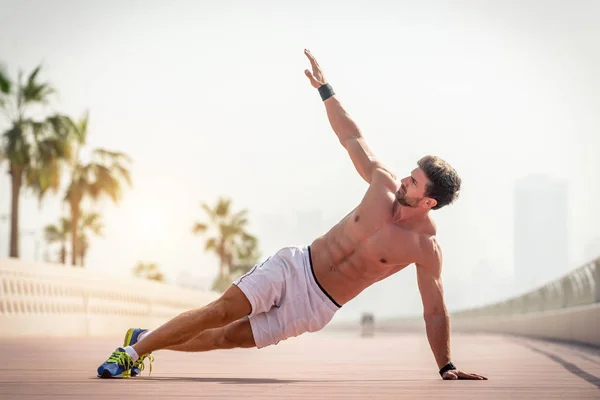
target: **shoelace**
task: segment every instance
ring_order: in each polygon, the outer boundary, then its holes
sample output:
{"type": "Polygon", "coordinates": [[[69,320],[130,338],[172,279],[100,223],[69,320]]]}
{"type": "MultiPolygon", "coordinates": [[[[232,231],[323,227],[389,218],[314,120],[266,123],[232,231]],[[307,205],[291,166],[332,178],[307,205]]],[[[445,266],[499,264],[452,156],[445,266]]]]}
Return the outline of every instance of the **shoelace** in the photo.
{"type": "Polygon", "coordinates": [[[120,366],[124,367],[126,369],[130,369],[133,364],[133,362],[130,356],[125,352],[116,351],[111,354],[112,355],[108,358],[107,362],[112,362],[116,363],[120,366]]]}
{"type": "Polygon", "coordinates": [[[134,366],[135,368],[139,368],[140,372],[144,370],[145,368],[144,360],[147,359],[149,360],[149,375],[151,374],[152,370],[152,364],[154,361],[154,357],[150,354],[145,354],[141,356],[140,356],[136,362],[135,361],[134,366]]]}

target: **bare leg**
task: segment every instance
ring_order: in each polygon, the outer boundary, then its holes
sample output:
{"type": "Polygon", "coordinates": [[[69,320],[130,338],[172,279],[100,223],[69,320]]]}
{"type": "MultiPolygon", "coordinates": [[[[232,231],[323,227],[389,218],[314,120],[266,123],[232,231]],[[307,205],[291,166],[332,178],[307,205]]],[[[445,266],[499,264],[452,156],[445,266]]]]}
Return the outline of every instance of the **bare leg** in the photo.
{"type": "Polygon", "coordinates": [[[243,348],[251,348],[256,346],[248,317],[244,317],[223,327],[205,330],[189,341],[184,343],[166,348],[168,350],[187,352],[200,352],[220,349],[243,348]]]}
{"type": "Polygon", "coordinates": [[[237,286],[233,285],[218,299],[202,308],[183,313],[164,324],[135,344],[133,347],[137,354],[142,355],[158,350],[182,344],[192,339],[207,329],[217,328],[222,327],[240,319],[250,314],[251,310],[251,306],[248,300],[242,291],[237,286]]]}

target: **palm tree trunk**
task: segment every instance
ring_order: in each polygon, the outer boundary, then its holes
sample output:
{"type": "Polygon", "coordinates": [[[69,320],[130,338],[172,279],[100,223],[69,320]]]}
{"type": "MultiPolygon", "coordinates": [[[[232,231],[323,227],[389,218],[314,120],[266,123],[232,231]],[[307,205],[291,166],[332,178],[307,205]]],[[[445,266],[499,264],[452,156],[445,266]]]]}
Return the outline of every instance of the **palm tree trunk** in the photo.
{"type": "Polygon", "coordinates": [[[83,267],[84,267],[86,254],[87,250],[84,245],[83,247],[80,251],[80,266],[83,267]]]}
{"type": "Polygon", "coordinates": [[[73,201],[72,199],[71,204],[71,240],[72,244],[71,263],[73,266],[77,266],[77,259],[79,254],[78,247],[78,237],[79,239],[78,230],[78,222],[80,215],[79,205],[79,201],[73,201]]]}
{"type": "Polygon", "coordinates": [[[226,259],[227,255],[225,253],[225,242],[222,238],[220,241],[219,248],[219,259],[220,263],[219,270],[219,277],[225,277],[226,271],[226,259]]]}
{"type": "Polygon", "coordinates": [[[66,243],[64,242],[61,243],[60,256],[60,261],[62,264],[66,264],[66,243]]]}
{"type": "Polygon", "coordinates": [[[11,209],[11,227],[10,240],[9,257],[19,257],[19,203],[20,191],[22,184],[22,177],[23,171],[21,167],[11,163],[10,170],[12,188],[11,209]]]}

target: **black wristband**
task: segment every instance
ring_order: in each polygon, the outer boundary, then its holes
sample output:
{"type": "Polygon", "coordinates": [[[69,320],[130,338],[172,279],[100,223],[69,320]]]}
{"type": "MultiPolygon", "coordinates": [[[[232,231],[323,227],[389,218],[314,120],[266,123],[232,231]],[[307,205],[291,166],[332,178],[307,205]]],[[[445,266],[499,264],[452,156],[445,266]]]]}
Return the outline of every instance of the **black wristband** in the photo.
{"type": "Polygon", "coordinates": [[[335,93],[329,83],[327,83],[318,88],[319,93],[323,101],[324,101],[336,94],[335,93]]]}
{"type": "Polygon", "coordinates": [[[452,370],[456,370],[456,367],[452,364],[454,363],[450,362],[448,364],[441,368],[439,372],[441,377],[447,371],[452,370]]]}

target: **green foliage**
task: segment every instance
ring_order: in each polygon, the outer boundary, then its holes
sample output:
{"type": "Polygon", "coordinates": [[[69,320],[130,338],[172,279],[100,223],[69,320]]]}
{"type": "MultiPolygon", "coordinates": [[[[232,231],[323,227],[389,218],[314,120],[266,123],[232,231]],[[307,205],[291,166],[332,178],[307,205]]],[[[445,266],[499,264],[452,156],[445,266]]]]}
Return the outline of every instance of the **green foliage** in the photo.
{"type": "Polygon", "coordinates": [[[164,276],[160,270],[159,266],[155,263],[150,263],[138,262],[133,270],[134,276],[156,281],[160,282],[164,282],[164,276]]]}
{"type": "Polygon", "coordinates": [[[92,159],[89,163],[85,163],[80,160],[79,154],[88,137],[89,116],[87,111],[82,118],[71,126],[71,137],[75,138],[76,144],[76,151],[71,163],[71,180],[65,195],[65,201],[70,205],[72,225],[71,229],[72,253],[72,264],[76,265],[78,255],[81,255],[80,245],[86,247],[86,241],[76,240],[80,237],[78,231],[78,222],[81,215],[81,204],[84,198],[89,198],[94,201],[98,200],[101,196],[106,196],[116,203],[120,200],[124,184],[131,186],[131,179],[129,169],[130,157],[123,153],[104,149],[95,149],[92,154],[92,159]]]}
{"type": "Polygon", "coordinates": [[[5,163],[11,178],[11,216],[10,257],[18,257],[19,253],[18,243],[19,219],[18,207],[22,186],[28,187],[36,193],[40,202],[48,190],[56,191],[60,187],[61,168],[71,156],[71,139],[69,135],[71,122],[67,116],[55,114],[40,119],[31,116],[33,108],[49,104],[50,99],[55,90],[49,83],[40,81],[39,76],[42,66],[37,66],[24,81],[21,71],[16,81],[12,80],[4,68],[0,68],[0,114],[8,124],[8,129],[0,136],[0,162],[5,163]]]}
{"type": "Polygon", "coordinates": [[[213,231],[207,239],[205,245],[205,250],[216,254],[219,260],[219,273],[213,284],[213,290],[224,291],[241,271],[247,271],[249,265],[254,265],[260,256],[258,252],[258,239],[246,231],[248,223],[247,215],[248,211],[244,209],[238,212],[233,212],[230,199],[219,198],[215,206],[211,207],[205,203],[200,204],[208,217],[208,222],[196,222],[192,229],[193,233],[199,235],[209,235],[209,230],[213,231]]]}

